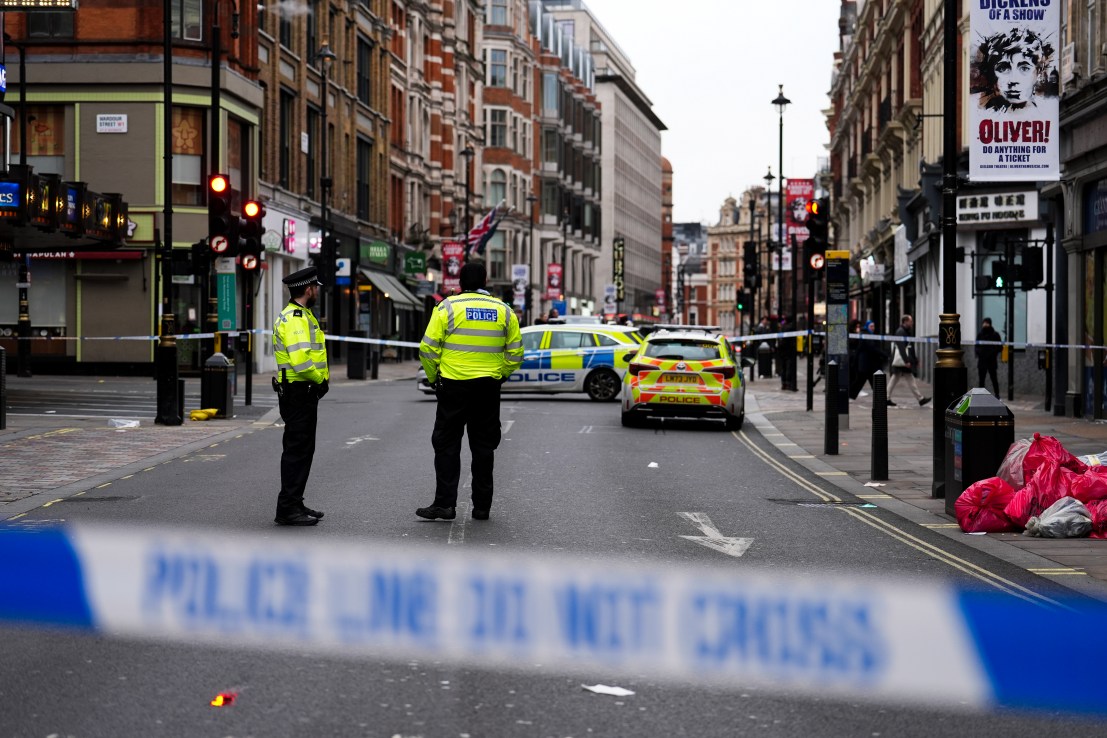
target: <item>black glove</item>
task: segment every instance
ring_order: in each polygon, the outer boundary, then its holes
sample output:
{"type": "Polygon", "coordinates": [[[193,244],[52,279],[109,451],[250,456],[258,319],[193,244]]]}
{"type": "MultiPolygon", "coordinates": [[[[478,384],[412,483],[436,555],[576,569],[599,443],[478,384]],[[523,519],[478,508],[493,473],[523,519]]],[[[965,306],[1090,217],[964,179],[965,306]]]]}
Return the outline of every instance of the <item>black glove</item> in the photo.
{"type": "Polygon", "coordinates": [[[315,386],[315,390],[317,397],[321,400],[329,391],[329,380],[325,380],[315,386]]]}

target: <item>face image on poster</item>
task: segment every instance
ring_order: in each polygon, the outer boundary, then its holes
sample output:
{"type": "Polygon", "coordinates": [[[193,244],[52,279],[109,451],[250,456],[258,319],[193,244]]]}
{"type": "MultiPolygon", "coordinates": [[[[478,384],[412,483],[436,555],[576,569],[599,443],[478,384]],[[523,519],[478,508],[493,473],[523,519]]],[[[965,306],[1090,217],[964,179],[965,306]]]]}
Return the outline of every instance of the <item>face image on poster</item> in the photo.
{"type": "Polygon", "coordinates": [[[1058,58],[1059,2],[1030,9],[982,7],[993,3],[972,4],[971,23],[969,106],[971,114],[970,178],[975,181],[1055,180],[1059,178],[1059,83],[1058,58]]]}

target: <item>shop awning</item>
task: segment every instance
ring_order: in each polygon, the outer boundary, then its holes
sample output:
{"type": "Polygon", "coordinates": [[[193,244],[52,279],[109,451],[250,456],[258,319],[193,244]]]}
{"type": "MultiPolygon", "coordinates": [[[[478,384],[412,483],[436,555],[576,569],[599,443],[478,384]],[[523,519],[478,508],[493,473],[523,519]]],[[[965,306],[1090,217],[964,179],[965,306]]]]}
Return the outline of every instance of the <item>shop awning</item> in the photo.
{"type": "Polygon", "coordinates": [[[361,273],[372,283],[375,288],[392,301],[397,309],[406,310],[421,309],[422,301],[417,298],[393,276],[385,273],[362,268],[361,273]]]}

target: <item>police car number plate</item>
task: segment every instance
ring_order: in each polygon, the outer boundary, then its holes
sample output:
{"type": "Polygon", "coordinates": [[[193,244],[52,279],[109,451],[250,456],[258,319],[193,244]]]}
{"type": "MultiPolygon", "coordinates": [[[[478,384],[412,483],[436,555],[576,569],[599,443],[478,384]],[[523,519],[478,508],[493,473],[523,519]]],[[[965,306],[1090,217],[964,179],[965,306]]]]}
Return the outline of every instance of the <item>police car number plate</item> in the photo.
{"type": "Polygon", "coordinates": [[[698,376],[693,374],[680,374],[666,373],[661,376],[661,381],[665,383],[682,384],[699,384],[700,380],[698,376]]]}

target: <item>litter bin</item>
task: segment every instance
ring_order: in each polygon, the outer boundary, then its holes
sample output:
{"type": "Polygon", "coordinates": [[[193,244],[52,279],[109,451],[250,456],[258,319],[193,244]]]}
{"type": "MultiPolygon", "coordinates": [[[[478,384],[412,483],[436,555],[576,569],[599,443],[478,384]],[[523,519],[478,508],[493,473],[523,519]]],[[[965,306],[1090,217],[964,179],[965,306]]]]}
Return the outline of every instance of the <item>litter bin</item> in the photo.
{"type": "Polygon", "coordinates": [[[945,413],[945,511],[951,516],[955,514],[954,505],[961,493],[974,482],[995,476],[1014,439],[1014,417],[1010,409],[984,388],[974,388],[950,405],[945,413]]]}
{"type": "MultiPolygon", "coordinates": [[[[347,343],[347,378],[362,380],[366,378],[366,371],[367,361],[366,352],[367,344],[353,341],[347,343]]],[[[367,334],[362,330],[352,330],[349,335],[354,338],[365,338],[367,334]]]]}
{"type": "Polygon", "coordinates": [[[757,352],[757,358],[758,362],[757,371],[758,377],[772,377],[772,370],[773,352],[768,342],[763,341],[758,345],[757,352]]]}
{"type": "Polygon", "coordinates": [[[205,361],[201,379],[201,409],[213,408],[217,410],[216,418],[231,418],[234,412],[233,387],[235,364],[223,354],[218,352],[205,361]]]}

